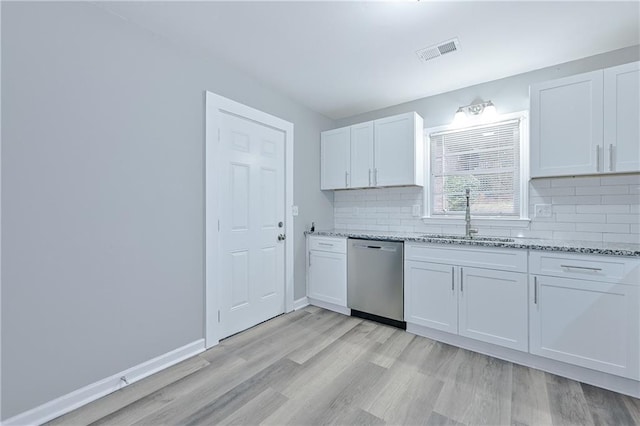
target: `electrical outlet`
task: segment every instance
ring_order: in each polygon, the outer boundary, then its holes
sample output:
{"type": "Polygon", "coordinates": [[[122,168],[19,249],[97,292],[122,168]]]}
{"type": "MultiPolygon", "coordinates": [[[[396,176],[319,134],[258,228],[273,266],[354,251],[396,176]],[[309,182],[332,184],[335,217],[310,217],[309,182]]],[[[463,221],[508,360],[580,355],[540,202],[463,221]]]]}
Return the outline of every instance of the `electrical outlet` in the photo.
{"type": "Polygon", "coordinates": [[[552,206],[549,204],[535,204],[535,217],[547,218],[552,217],[552,206]]]}
{"type": "Polygon", "coordinates": [[[420,217],[421,215],[421,209],[419,204],[417,204],[412,206],[412,215],[415,217],[420,217]]]}

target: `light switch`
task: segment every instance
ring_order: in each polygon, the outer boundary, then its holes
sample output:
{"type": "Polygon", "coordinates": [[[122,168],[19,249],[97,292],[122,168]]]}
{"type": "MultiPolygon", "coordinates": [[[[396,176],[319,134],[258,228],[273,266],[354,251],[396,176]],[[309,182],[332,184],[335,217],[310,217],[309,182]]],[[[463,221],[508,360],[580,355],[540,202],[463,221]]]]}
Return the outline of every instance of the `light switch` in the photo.
{"type": "Polygon", "coordinates": [[[297,205],[293,205],[292,208],[292,215],[294,216],[298,216],[299,212],[298,206],[297,205]]]}

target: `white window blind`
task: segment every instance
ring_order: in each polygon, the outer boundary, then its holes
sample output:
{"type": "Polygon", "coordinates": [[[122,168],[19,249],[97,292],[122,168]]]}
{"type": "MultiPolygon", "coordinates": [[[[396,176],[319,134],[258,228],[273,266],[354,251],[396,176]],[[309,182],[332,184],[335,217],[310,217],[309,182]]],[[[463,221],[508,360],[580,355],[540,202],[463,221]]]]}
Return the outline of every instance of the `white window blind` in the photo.
{"type": "Polygon", "coordinates": [[[465,188],[471,189],[471,210],[474,215],[495,216],[520,216],[520,120],[509,120],[482,126],[430,134],[431,164],[431,212],[432,216],[464,214],[466,203],[465,188]]]}

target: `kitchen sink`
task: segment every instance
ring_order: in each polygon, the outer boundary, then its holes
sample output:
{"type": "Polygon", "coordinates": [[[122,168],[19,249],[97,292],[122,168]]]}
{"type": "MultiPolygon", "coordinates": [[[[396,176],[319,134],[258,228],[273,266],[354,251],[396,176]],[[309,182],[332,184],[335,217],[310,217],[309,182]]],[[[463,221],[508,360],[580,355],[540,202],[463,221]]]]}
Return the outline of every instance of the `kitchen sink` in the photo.
{"type": "Polygon", "coordinates": [[[491,237],[487,237],[475,236],[471,238],[461,235],[447,235],[429,234],[425,234],[420,236],[424,238],[439,239],[457,240],[474,241],[498,242],[511,243],[515,240],[511,238],[491,237]]]}

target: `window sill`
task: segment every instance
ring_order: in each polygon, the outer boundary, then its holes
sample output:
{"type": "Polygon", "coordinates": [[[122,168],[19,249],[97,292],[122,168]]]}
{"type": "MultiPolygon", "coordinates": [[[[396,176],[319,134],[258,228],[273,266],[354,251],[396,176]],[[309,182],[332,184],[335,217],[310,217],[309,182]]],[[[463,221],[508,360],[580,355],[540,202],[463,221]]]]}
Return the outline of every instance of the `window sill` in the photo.
{"type": "MultiPolygon", "coordinates": [[[[528,228],[531,220],[527,218],[507,218],[472,216],[471,221],[472,225],[481,225],[495,227],[520,228],[528,228]]],[[[426,224],[435,225],[465,225],[464,217],[432,217],[426,216],[422,218],[422,222],[426,224]]]]}

